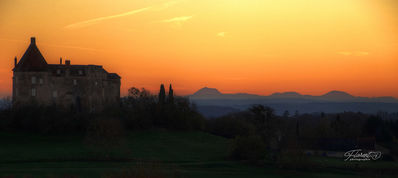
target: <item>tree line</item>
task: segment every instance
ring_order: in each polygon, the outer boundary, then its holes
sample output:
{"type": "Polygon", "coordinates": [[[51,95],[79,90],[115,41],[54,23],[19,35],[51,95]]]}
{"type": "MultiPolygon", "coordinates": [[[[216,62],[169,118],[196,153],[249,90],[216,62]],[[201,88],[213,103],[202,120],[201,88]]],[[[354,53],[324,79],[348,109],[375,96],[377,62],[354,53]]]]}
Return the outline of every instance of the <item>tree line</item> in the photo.
{"type": "Polygon", "coordinates": [[[366,149],[375,150],[375,144],[380,145],[390,150],[391,155],[384,155],[383,159],[390,160],[395,160],[398,155],[398,119],[393,119],[391,114],[386,113],[373,115],[356,112],[330,113],[299,114],[298,112],[291,116],[286,112],[281,116],[277,116],[272,108],[261,105],[255,105],[245,111],[239,112],[216,118],[208,121],[206,130],[213,134],[233,139],[234,145],[231,151],[231,158],[238,160],[247,160],[253,162],[262,162],[266,161],[283,165],[297,166],[304,165],[307,160],[306,150],[337,151],[344,152],[353,149],[366,149]]]}
{"type": "Polygon", "coordinates": [[[92,113],[83,111],[69,110],[62,110],[54,106],[35,105],[35,104],[16,107],[4,107],[0,112],[0,130],[10,130],[49,134],[85,133],[92,123],[106,119],[121,123],[123,129],[131,130],[138,129],[163,128],[177,130],[203,130],[205,126],[205,118],[196,111],[196,107],[186,97],[175,96],[171,83],[167,96],[163,83],[160,87],[160,91],[157,95],[153,94],[144,88],[139,89],[135,87],[130,88],[126,97],[121,98],[120,106],[106,106],[102,112],[92,113]]]}
{"type": "Polygon", "coordinates": [[[162,83],[158,94],[154,94],[143,88],[130,87],[127,97],[121,98],[120,106],[110,106],[101,113],[75,112],[59,110],[54,106],[47,106],[33,105],[14,108],[10,107],[0,111],[0,131],[19,131],[44,134],[81,134],[85,135],[87,143],[104,147],[117,145],[125,132],[131,130],[142,130],[156,128],[184,131],[201,131],[228,138],[234,142],[230,150],[230,159],[244,160],[256,163],[268,161],[282,165],[305,165],[301,162],[306,162],[305,150],[312,149],[323,149],[328,146],[326,142],[338,142],[343,144],[335,148],[343,150],[353,145],[344,144],[361,139],[367,144],[377,143],[389,149],[393,155],[392,159],[398,155],[398,121],[393,113],[380,113],[373,115],[356,112],[303,114],[297,112],[292,115],[287,111],[281,116],[277,116],[272,108],[262,105],[254,105],[247,110],[212,119],[206,119],[196,110],[196,106],[186,97],[176,96],[170,84],[167,93],[165,87],[162,83]]]}

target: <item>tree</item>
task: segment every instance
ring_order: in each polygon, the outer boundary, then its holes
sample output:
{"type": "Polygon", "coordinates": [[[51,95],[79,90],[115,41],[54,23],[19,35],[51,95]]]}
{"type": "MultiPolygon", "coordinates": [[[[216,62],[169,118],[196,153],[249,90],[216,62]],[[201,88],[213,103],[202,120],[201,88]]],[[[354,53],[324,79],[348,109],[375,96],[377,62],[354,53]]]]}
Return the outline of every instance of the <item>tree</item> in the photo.
{"type": "Polygon", "coordinates": [[[283,118],[285,118],[286,119],[287,117],[288,119],[290,114],[288,110],[285,110],[284,115],[283,113],[283,118]]]}
{"type": "MultiPolygon", "coordinates": [[[[261,127],[261,126],[265,126],[268,127],[271,119],[275,118],[274,110],[271,108],[266,106],[260,105],[254,105],[249,109],[255,116],[255,121],[257,122],[256,124],[261,127]]],[[[263,129],[262,127],[261,129],[263,129]]]]}
{"type": "Polygon", "coordinates": [[[172,87],[172,86],[170,83],[169,90],[168,101],[170,104],[174,104],[174,93],[172,87]]]}
{"type": "Polygon", "coordinates": [[[321,112],[321,118],[325,118],[325,113],[323,112],[321,112]]]}
{"type": "Polygon", "coordinates": [[[124,110],[127,116],[125,124],[128,129],[138,128],[142,129],[143,128],[147,128],[151,127],[154,119],[155,111],[155,107],[158,99],[156,95],[152,95],[149,91],[144,88],[138,89],[133,87],[128,90],[128,97],[123,100],[124,110]]]}
{"type": "Polygon", "coordinates": [[[132,99],[138,99],[140,96],[140,90],[137,88],[133,87],[129,89],[128,90],[128,97],[132,99]]]}
{"type": "Polygon", "coordinates": [[[252,122],[256,127],[257,134],[261,136],[264,140],[266,144],[272,142],[270,141],[276,138],[277,127],[276,118],[275,114],[273,109],[269,107],[261,105],[254,105],[249,109],[252,114],[253,112],[253,118],[252,122]]]}
{"type": "Polygon", "coordinates": [[[298,110],[296,110],[294,116],[296,118],[300,117],[298,116],[300,115],[298,110]]]}
{"type": "Polygon", "coordinates": [[[160,104],[164,104],[165,102],[166,97],[164,85],[162,84],[161,83],[159,94],[159,102],[160,104]]]}

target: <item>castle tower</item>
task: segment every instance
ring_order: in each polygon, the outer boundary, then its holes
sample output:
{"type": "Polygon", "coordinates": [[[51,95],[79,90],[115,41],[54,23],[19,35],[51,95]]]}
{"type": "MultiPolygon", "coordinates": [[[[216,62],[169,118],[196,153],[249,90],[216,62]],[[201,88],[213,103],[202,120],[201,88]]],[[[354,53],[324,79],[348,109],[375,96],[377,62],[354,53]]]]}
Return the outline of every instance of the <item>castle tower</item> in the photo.
{"type": "Polygon", "coordinates": [[[31,37],[31,42],[28,48],[22,57],[13,70],[15,72],[19,72],[38,71],[45,71],[47,68],[47,63],[46,61],[39,50],[36,44],[36,40],[35,37],[31,37]]]}

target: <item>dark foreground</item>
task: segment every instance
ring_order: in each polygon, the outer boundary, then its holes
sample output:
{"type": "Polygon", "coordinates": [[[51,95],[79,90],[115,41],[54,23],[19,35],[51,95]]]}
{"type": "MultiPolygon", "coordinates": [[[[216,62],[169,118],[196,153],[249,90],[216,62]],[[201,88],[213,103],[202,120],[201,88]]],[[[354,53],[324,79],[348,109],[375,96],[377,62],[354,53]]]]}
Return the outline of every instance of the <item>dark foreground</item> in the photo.
{"type": "Polygon", "coordinates": [[[18,133],[0,133],[0,177],[204,177],[208,178],[235,177],[376,177],[394,177],[394,172],[388,172],[398,168],[398,162],[377,161],[371,162],[344,162],[343,159],[315,157],[310,158],[311,164],[317,165],[315,169],[310,168],[304,169],[283,169],[273,165],[264,163],[256,166],[242,162],[233,161],[228,159],[228,152],[233,141],[221,137],[199,132],[176,132],[161,130],[153,130],[151,131],[140,131],[128,133],[122,144],[116,148],[108,150],[93,148],[85,142],[84,136],[47,136],[18,133]]]}

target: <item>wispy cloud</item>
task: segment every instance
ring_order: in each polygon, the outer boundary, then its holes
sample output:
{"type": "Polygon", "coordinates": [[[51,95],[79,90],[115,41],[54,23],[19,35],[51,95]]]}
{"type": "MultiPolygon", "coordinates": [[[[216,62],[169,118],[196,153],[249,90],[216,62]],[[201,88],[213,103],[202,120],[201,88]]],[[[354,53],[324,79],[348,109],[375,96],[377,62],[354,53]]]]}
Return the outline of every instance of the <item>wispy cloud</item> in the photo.
{"type": "Polygon", "coordinates": [[[103,21],[113,19],[127,16],[136,14],[147,11],[158,11],[166,9],[171,7],[180,2],[182,2],[182,0],[172,0],[174,1],[169,1],[159,5],[150,6],[142,8],[129,11],[124,13],[113,15],[95,18],[94,19],[90,19],[88,20],[75,23],[65,26],[66,29],[76,29],[85,27],[99,23],[103,21]]]}
{"type": "Polygon", "coordinates": [[[338,54],[346,56],[366,56],[370,54],[369,52],[361,51],[341,51],[336,53],[338,53],[338,54]]]}
{"type": "Polygon", "coordinates": [[[181,2],[181,0],[174,0],[176,1],[171,1],[164,3],[161,5],[157,7],[153,7],[153,10],[156,11],[163,10],[171,7],[175,5],[176,5],[176,4],[181,2]]]}
{"type": "Polygon", "coordinates": [[[218,35],[217,36],[221,37],[225,37],[227,33],[225,32],[220,32],[216,34],[218,35]]]}
{"type": "Polygon", "coordinates": [[[182,27],[183,23],[184,23],[189,20],[192,19],[193,16],[179,16],[181,17],[176,17],[172,18],[159,21],[153,23],[164,23],[171,24],[173,28],[174,28],[178,29],[182,27]]]}
{"type": "Polygon", "coordinates": [[[359,51],[358,51],[354,53],[354,55],[359,56],[366,56],[370,54],[369,52],[359,51]]]}
{"type": "Polygon", "coordinates": [[[47,44],[43,44],[43,46],[46,46],[58,48],[64,48],[75,49],[79,50],[92,51],[100,51],[100,50],[93,48],[89,48],[76,46],[60,45],[47,44]]]}
{"type": "Polygon", "coordinates": [[[73,29],[80,28],[88,26],[99,23],[100,22],[106,20],[115,19],[113,18],[118,18],[122,17],[136,14],[142,12],[150,10],[153,7],[146,7],[144,8],[138,9],[123,13],[115,15],[108,16],[96,18],[80,22],[79,22],[65,26],[65,28],[69,29],[73,29]]]}
{"type": "Polygon", "coordinates": [[[176,17],[169,19],[163,20],[160,22],[167,23],[181,23],[189,20],[194,16],[182,16],[180,17],[176,17]]]}
{"type": "Polygon", "coordinates": [[[341,51],[336,53],[338,53],[338,54],[346,56],[352,55],[352,52],[345,51],[341,51]]]}

